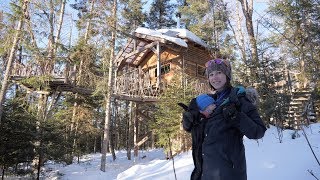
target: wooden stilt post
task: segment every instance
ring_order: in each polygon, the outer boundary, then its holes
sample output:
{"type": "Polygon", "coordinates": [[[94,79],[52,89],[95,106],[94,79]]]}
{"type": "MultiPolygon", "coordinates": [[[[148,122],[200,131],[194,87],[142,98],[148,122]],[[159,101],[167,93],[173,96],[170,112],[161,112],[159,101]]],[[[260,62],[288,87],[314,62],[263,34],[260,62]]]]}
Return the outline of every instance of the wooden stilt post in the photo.
{"type": "Polygon", "coordinates": [[[157,85],[158,89],[160,87],[161,79],[161,64],[160,60],[161,62],[160,51],[160,44],[161,43],[157,42],[157,47],[156,51],[157,59],[157,85]]]}
{"type": "Polygon", "coordinates": [[[134,156],[137,157],[138,155],[138,144],[137,146],[138,138],[138,126],[137,111],[138,105],[135,101],[134,104],[133,111],[134,115],[133,113],[134,127],[134,156]]]}

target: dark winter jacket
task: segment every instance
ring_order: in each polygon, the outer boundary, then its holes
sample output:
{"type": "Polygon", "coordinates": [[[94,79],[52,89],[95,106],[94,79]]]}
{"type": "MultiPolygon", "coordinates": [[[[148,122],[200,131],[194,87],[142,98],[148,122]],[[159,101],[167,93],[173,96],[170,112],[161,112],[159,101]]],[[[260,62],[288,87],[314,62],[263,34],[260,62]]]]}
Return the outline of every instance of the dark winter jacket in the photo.
{"type": "MultiPolygon", "coordinates": [[[[189,111],[192,116],[193,120],[191,123],[184,115],[183,124],[184,129],[192,134],[192,152],[195,168],[191,177],[192,180],[247,180],[246,169],[246,163],[244,146],[242,139],[244,135],[252,139],[259,139],[263,136],[266,129],[257,111],[255,106],[251,104],[245,96],[241,94],[237,94],[237,89],[233,88],[230,93],[229,98],[211,114],[209,118],[202,118],[200,114],[194,99],[191,102],[189,106],[189,111]],[[236,103],[237,110],[233,113],[228,113],[234,111],[227,111],[235,108],[236,103]]],[[[212,96],[217,99],[216,95],[212,96]]]]}
{"type": "Polygon", "coordinates": [[[201,115],[196,102],[195,98],[191,100],[191,101],[188,108],[188,114],[191,115],[191,122],[187,117],[186,119],[184,114],[183,123],[183,127],[186,131],[191,133],[192,141],[192,155],[195,168],[194,169],[191,175],[191,180],[199,180],[201,179],[202,171],[202,144],[204,137],[204,131],[205,125],[207,120],[201,115]]]}
{"type": "Polygon", "coordinates": [[[245,151],[243,143],[243,135],[251,139],[258,139],[263,137],[266,129],[265,125],[261,119],[255,106],[242,94],[238,95],[236,93],[236,88],[233,88],[230,93],[228,102],[216,108],[209,118],[204,131],[205,135],[202,146],[202,155],[203,159],[202,170],[202,180],[247,180],[245,151]],[[229,115],[223,112],[236,107],[235,113],[229,115]]]}

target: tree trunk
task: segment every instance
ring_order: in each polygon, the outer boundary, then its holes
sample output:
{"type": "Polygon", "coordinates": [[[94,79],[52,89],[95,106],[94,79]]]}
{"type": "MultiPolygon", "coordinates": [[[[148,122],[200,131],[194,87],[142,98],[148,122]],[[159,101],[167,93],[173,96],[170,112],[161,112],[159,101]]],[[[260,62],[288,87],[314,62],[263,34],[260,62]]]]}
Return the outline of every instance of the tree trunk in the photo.
{"type": "MultiPolygon", "coordinates": [[[[76,123],[77,119],[76,121],[77,117],[76,119],[77,109],[78,107],[77,102],[74,102],[73,109],[72,117],[71,119],[70,132],[69,137],[73,138],[72,141],[73,142],[71,156],[73,158],[75,150],[76,137],[75,136],[76,132],[74,130],[74,126],[76,126],[76,123]]],[[[78,95],[79,94],[75,94],[75,100],[77,99],[78,95]]]]}
{"type": "Polygon", "coordinates": [[[51,103],[49,104],[48,109],[46,116],[49,119],[53,114],[53,109],[55,109],[55,107],[56,107],[61,96],[62,92],[60,92],[54,91],[51,97],[51,103]]]}
{"type": "Polygon", "coordinates": [[[100,170],[104,172],[105,172],[106,158],[106,154],[107,146],[109,142],[109,131],[110,119],[111,101],[111,97],[113,92],[114,84],[114,76],[113,78],[115,66],[114,61],[115,42],[116,36],[117,14],[117,0],[113,0],[112,21],[112,26],[115,28],[112,30],[111,39],[111,49],[109,63],[108,85],[108,90],[106,95],[105,98],[106,103],[105,108],[105,117],[104,132],[102,150],[101,165],[100,170]]]}
{"type": "MultiPolygon", "coordinates": [[[[152,149],[155,149],[156,148],[155,143],[155,134],[152,130],[151,135],[152,139],[151,140],[151,145],[152,149]]],[[[185,133],[184,132],[184,134],[185,134],[185,133]]]]}
{"type": "Polygon", "coordinates": [[[259,76],[259,72],[258,74],[259,68],[259,62],[257,48],[256,39],[254,34],[253,21],[252,23],[253,2],[254,1],[250,0],[249,4],[247,0],[246,0],[239,0],[242,6],[242,10],[246,20],[246,27],[249,38],[251,48],[252,60],[252,64],[250,67],[251,71],[251,75],[254,79],[252,80],[254,81],[258,80],[259,76]]]}
{"type": "Polygon", "coordinates": [[[113,160],[114,161],[116,160],[115,149],[115,134],[114,130],[116,127],[115,119],[116,121],[115,107],[117,107],[115,103],[117,102],[113,101],[111,105],[112,108],[111,113],[112,114],[111,117],[111,121],[112,123],[110,129],[110,148],[113,160]]]}
{"type": "Polygon", "coordinates": [[[25,18],[27,9],[28,8],[29,0],[24,0],[22,3],[22,12],[25,14],[21,15],[19,22],[18,23],[18,24],[15,35],[13,39],[12,46],[10,52],[9,59],[8,59],[6,68],[4,76],[2,83],[0,94],[0,126],[1,124],[1,120],[3,112],[3,104],[5,100],[5,96],[9,83],[10,73],[14,59],[15,53],[17,49],[17,45],[19,44],[20,38],[21,33],[25,18]]]}
{"type": "Polygon", "coordinates": [[[41,166],[43,157],[42,154],[43,154],[42,147],[42,142],[40,142],[40,149],[39,156],[37,162],[38,162],[37,165],[37,178],[35,179],[39,180],[40,178],[41,166]]]}
{"type": "Polygon", "coordinates": [[[250,72],[248,69],[249,65],[247,61],[246,49],[244,37],[242,29],[242,19],[239,13],[239,3],[240,2],[236,3],[236,15],[235,20],[236,18],[237,24],[236,29],[233,28],[231,24],[229,17],[228,20],[229,25],[231,28],[235,37],[235,39],[241,53],[242,60],[245,65],[244,67],[244,71],[245,75],[244,78],[245,78],[244,82],[249,82],[250,72]]]}
{"type": "Polygon", "coordinates": [[[39,142],[37,142],[38,148],[39,150],[38,155],[38,159],[35,159],[35,163],[37,166],[37,180],[41,179],[40,178],[40,175],[41,167],[43,163],[44,154],[43,149],[43,140],[42,142],[43,136],[43,132],[41,128],[42,125],[45,120],[46,122],[46,111],[48,96],[45,94],[40,94],[38,101],[38,111],[37,118],[38,116],[37,125],[37,131],[39,142]]]}
{"type": "MultiPolygon", "coordinates": [[[[85,40],[86,44],[88,39],[89,39],[90,31],[89,32],[91,23],[91,18],[90,18],[86,25],[86,29],[85,38],[84,36],[85,40]]],[[[94,12],[93,11],[94,5],[94,0],[91,2],[90,13],[94,12]]]]}
{"type": "Polygon", "coordinates": [[[4,180],[5,170],[5,166],[3,166],[2,173],[2,180],[4,180]]]}
{"type": "MultiPolygon", "coordinates": [[[[73,156],[75,151],[77,147],[77,140],[76,135],[77,137],[77,131],[78,123],[79,119],[75,117],[77,117],[79,106],[77,102],[74,102],[72,119],[71,122],[71,128],[70,133],[73,134],[73,147],[72,149],[71,156],[73,156]]],[[[78,71],[78,75],[76,78],[75,85],[82,85],[82,81],[83,63],[84,63],[82,58],[81,58],[79,67],[78,71]]],[[[88,35],[90,30],[89,28],[90,28],[91,21],[90,19],[87,23],[85,34],[85,42],[87,42],[89,37],[88,35]]],[[[90,15],[93,12],[94,2],[93,0],[91,3],[90,15]]],[[[75,96],[75,100],[77,100],[79,95],[76,92],[75,96]]]]}
{"type": "Polygon", "coordinates": [[[185,145],[185,137],[183,126],[181,122],[180,124],[180,134],[179,139],[180,143],[179,141],[180,145],[180,152],[185,152],[185,148],[186,150],[185,145]]]}
{"type": "Polygon", "coordinates": [[[247,68],[247,61],[245,45],[244,37],[241,26],[242,18],[241,18],[239,13],[239,9],[238,2],[236,7],[237,17],[237,30],[238,34],[237,35],[239,38],[239,42],[237,41],[242,55],[242,59],[246,66],[247,68]]]}
{"type": "MultiPolygon", "coordinates": [[[[76,118],[75,125],[73,135],[73,139],[72,158],[74,154],[74,151],[79,152],[75,149],[77,149],[78,139],[80,138],[77,138],[78,134],[79,118],[76,118]]],[[[74,113],[76,113],[78,108],[78,106],[74,107],[74,109],[75,110],[74,113]]],[[[76,117],[76,115],[74,116],[76,117]]]]}
{"type": "Polygon", "coordinates": [[[57,48],[57,46],[58,48],[57,43],[60,43],[60,38],[61,30],[63,22],[64,15],[65,11],[65,8],[66,0],[63,0],[62,4],[61,5],[60,15],[58,16],[60,16],[58,25],[57,29],[55,42],[54,49],[54,54],[56,54],[57,48]]]}
{"type": "Polygon", "coordinates": [[[96,147],[97,139],[98,138],[94,137],[94,141],[93,152],[96,153],[96,147]]]}

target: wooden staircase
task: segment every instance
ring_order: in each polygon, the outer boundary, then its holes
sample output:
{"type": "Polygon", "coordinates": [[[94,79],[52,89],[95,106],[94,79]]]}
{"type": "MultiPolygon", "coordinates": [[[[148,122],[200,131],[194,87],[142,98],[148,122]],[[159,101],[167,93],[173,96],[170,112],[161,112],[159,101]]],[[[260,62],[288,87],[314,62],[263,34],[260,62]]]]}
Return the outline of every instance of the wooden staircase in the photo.
{"type": "Polygon", "coordinates": [[[287,119],[284,125],[286,127],[284,128],[295,129],[300,129],[300,126],[309,125],[310,123],[317,122],[317,118],[319,117],[319,113],[320,103],[319,98],[317,98],[315,94],[313,89],[306,88],[291,93],[291,100],[289,104],[289,108],[287,113],[285,116],[287,119]]]}

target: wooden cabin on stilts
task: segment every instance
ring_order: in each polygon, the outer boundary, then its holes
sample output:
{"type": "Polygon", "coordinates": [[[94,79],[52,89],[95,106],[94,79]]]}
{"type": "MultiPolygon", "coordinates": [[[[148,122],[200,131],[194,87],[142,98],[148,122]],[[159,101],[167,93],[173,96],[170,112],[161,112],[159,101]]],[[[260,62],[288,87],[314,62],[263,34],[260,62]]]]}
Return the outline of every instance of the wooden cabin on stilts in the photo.
{"type": "Polygon", "coordinates": [[[186,29],[167,29],[153,30],[145,28],[138,28],[128,40],[126,45],[117,55],[115,60],[116,66],[116,76],[114,98],[121,100],[126,100],[132,102],[132,111],[133,117],[132,122],[134,129],[134,138],[132,143],[134,144],[134,155],[137,156],[139,147],[148,141],[153,142],[153,133],[146,129],[141,132],[141,126],[145,126],[147,121],[152,120],[144,109],[152,107],[158,100],[159,95],[170,83],[175,73],[182,72],[193,77],[198,80],[196,91],[200,92],[208,92],[209,88],[205,76],[205,64],[211,57],[207,44],[191,32],[186,29]]]}
{"type": "MultiPolygon", "coordinates": [[[[128,137],[128,148],[134,146],[134,155],[138,156],[138,149],[142,147],[154,147],[155,138],[146,121],[152,121],[154,118],[151,112],[155,110],[155,104],[159,100],[159,96],[170,83],[176,73],[185,74],[198,80],[195,86],[195,93],[209,92],[209,89],[205,75],[205,64],[211,57],[211,53],[206,43],[191,32],[185,29],[168,29],[154,30],[143,28],[138,28],[127,41],[126,45],[117,54],[115,58],[116,74],[114,91],[112,94],[112,118],[117,118],[118,107],[126,107],[129,119],[127,127],[130,127],[126,133],[128,137]]],[[[48,65],[34,62],[30,64],[14,63],[11,75],[11,81],[18,85],[29,93],[36,93],[39,98],[39,119],[44,121],[47,117],[46,109],[48,97],[53,104],[58,100],[62,92],[71,92],[76,95],[91,95],[95,89],[89,89],[90,85],[85,88],[81,86],[84,82],[80,83],[77,74],[81,72],[80,67],[76,66],[69,67],[67,62],[63,68],[60,67],[56,68],[54,62],[48,65]],[[41,81],[40,86],[37,87],[33,80],[41,81]]],[[[111,133],[110,143],[116,143],[115,139],[119,139],[124,137],[115,137],[116,133],[111,133]]],[[[70,126],[71,132],[74,126],[70,126]]]]}

